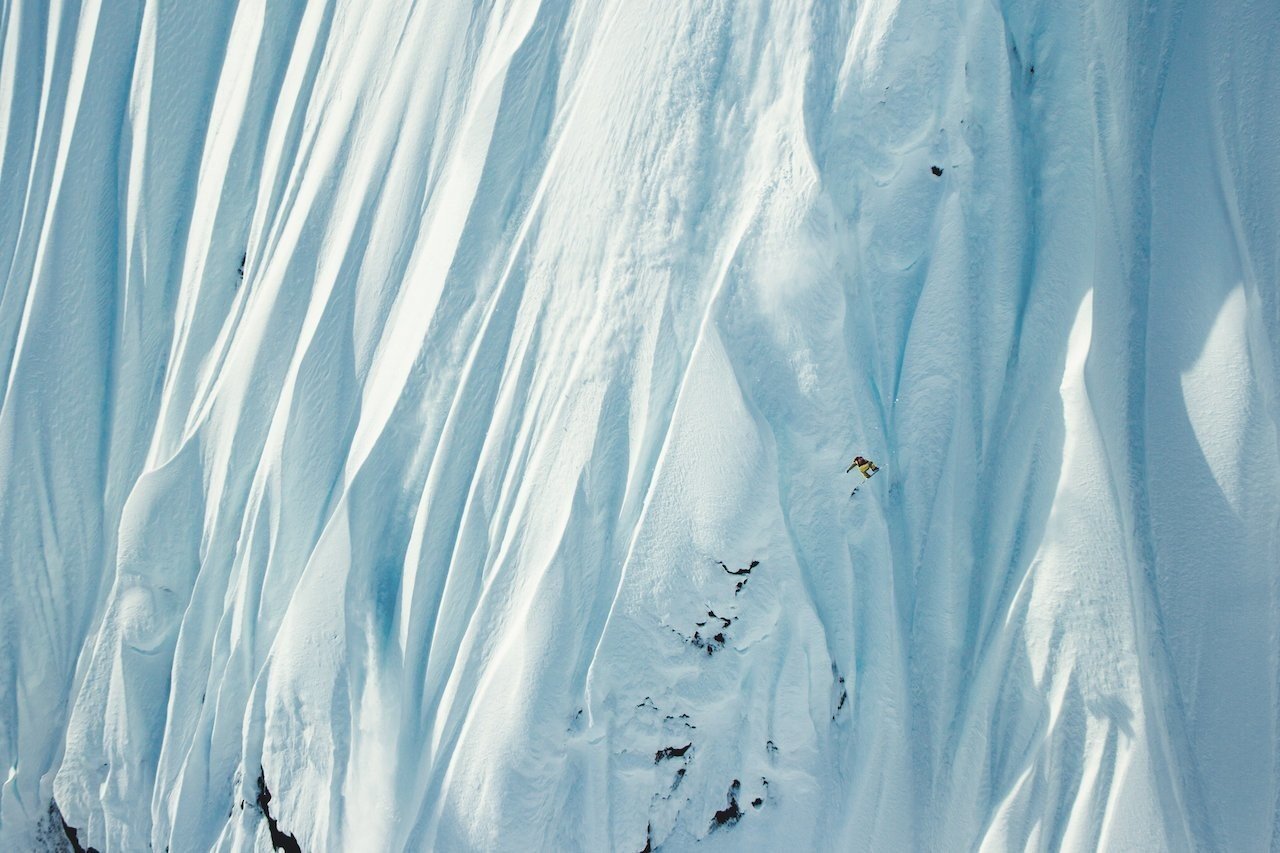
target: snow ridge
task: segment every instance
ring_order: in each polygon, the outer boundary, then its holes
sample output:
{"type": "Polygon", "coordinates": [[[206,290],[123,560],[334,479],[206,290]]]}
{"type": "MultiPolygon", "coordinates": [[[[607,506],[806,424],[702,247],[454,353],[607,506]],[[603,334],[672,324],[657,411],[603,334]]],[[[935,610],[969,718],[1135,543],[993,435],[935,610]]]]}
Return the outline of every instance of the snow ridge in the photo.
{"type": "Polygon", "coordinates": [[[1280,6],[1261,0],[1156,3],[925,0],[587,3],[568,0],[173,4],[9,0],[0,7],[0,763],[0,849],[40,849],[61,832],[99,850],[828,849],[1272,850],[1280,841],[1280,521],[1280,253],[1279,118],[1259,105],[1280,103],[1280,6]],[[870,481],[844,469],[858,452],[882,466],[870,481]]]}

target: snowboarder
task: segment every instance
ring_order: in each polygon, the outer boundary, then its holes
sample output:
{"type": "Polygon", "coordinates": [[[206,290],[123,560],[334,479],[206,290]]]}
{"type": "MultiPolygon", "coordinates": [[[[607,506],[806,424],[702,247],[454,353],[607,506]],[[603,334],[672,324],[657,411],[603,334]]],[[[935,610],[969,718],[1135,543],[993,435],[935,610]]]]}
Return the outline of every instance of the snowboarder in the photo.
{"type": "Polygon", "coordinates": [[[861,456],[856,456],[850,466],[846,469],[846,473],[851,472],[855,467],[859,469],[865,478],[869,478],[875,473],[879,471],[879,467],[869,460],[861,456]]]}

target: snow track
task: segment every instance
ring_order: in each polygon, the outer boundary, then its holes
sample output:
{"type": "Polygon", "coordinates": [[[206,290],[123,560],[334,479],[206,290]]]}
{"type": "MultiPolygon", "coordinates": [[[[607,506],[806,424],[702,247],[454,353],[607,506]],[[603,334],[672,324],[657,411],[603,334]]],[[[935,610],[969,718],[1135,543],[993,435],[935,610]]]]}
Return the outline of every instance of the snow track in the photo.
{"type": "Polygon", "coordinates": [[[981,849],[1270,850],[1280,845],[1280,522],[1280,253],[1280,119],[1280,7],[1262,0],[1155,3],[909,0],[673,3],[559,0],[184,3],[6,0],[0,9],[0,849],[51,848],[68,825],[98,850],[262,850],[291,835],[303,850],[981,849]],[[871,481],[843,469],[858,452],[882,466],[871,481]]]}

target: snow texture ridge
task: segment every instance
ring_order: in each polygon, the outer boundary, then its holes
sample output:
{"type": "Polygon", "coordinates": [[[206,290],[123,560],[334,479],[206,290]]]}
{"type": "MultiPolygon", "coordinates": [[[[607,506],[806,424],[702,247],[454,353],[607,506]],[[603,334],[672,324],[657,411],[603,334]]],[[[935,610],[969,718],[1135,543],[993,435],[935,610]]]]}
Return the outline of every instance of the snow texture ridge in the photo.
{"type": "Polygon", "coordinates": [[[863,0],[384,0],[2,0],[0,21],[0,850],[73,844],[103,850],[1272,850],[1280,848],[1280,405],[1280,6],[1272,0],[863,0]],[[859,452],[882,467],[870,481],[844,469],[859,452]]]}

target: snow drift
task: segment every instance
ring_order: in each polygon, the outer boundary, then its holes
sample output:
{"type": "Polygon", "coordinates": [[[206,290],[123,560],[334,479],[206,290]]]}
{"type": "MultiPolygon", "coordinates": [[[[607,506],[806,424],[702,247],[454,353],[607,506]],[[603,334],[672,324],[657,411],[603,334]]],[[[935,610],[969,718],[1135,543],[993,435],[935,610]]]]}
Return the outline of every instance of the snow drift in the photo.
{"type": "Polygon", "coordinates": [[[9,0],[0,9],[0,847],[62,844],[64,824],[98,850],[322,850],[963,849],[1268,850],[1280,845],[1280,383],[1280,118],[1280,6],[1266,0],[1183,2],[879,0],[364,2],[9,0]],[[883,468],[850,499],[857,452],[883,468]]]}

